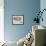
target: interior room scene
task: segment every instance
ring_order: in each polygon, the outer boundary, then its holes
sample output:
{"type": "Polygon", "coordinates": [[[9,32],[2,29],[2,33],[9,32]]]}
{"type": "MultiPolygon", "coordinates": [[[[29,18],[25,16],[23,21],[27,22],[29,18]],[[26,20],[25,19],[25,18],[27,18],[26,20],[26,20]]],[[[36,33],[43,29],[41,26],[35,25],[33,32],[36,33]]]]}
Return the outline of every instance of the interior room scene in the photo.
{"type": "Polygon", "coordinates": [[[46,0],[0,0],[0,46],[46,46],[46,0]]]}

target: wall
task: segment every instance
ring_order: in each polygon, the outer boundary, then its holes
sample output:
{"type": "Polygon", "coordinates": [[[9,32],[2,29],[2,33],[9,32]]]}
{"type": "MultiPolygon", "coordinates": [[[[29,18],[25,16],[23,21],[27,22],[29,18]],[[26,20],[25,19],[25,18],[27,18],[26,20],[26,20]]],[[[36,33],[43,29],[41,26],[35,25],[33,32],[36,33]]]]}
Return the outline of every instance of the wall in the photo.
{"type": "MultiPolygon", "coordinates": [[[[45,10],[42,16],[43,17],[43,21],[44,22],[40,21],[40,25],[44,26],[45,28],[46,26],[46,12],[45,10]]],[[[46,0],[41,0],[40,3],[40,8],[41,10],[46,9],[46,0]]],[[[45,39],[45,43],[46,45],[46,41],[45,39]]]]}
{"type": "Polygon", "coordinates": [[[32,19],[36,16],[35,12],[39,11],[40,7],[40,0],[5,0],[5,5],[4,9],[5,7],[4,11],[5,9],[4,14],[5,12],[4,17],[4,28],[5,34],[4,32],[5,36],[5,40],[10,41],[17,41],[21,38],[23,37],[31,30],[32,26],[32,19]],[[12,15],[24,15],[24,25],[12,25],[12,15]]]}
{"type": "MultiPolygon", "coordinates": [[[[43,12],[43,17],[42,15],[43,19],[43,23],[41,20],[40,25],[41,25],[46,27],[46,19],[45,21],[46,17],[46,10],[43,12]]],[[[46,6],[46,0],[41,0],[40,3],[41,1],[40,6],[41,12],[44,8],[45,10],[46,8],[45,4],[46,6]]]]}
{"type": "Polygon", "coordinates": [[[4,41],[4,0],[0,0],[0,42],[4,41]]]}

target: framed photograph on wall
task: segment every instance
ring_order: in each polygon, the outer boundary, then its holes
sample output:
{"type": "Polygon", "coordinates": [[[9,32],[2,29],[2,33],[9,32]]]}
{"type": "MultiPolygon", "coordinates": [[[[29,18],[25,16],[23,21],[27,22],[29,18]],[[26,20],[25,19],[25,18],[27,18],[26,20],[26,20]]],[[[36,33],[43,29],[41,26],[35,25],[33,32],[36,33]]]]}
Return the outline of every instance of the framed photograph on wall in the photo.
{"type": "Polygon", "coordinates": [[[23,25],[24,23],[24,15],[13,15],[12,18],[12,24],[17,25],[23,25]]]}

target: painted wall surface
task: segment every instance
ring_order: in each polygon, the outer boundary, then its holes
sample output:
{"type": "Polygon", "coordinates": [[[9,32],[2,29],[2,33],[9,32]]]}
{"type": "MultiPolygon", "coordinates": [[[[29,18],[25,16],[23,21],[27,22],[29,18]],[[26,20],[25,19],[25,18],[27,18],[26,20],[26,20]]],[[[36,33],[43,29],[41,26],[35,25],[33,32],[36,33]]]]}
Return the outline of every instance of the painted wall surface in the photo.
{"type": "MultiPolygon", "coordinates": [[[[42,18],[43,16],[43,21],[44,22],[40,21],[40,25],[44,26],[45,28],[46,26],[46,10],[43,12],[42,18]]],[[[46,9],[46,4],[46,0],[41,0],[40,3],[40,8],[41,10],[46,9]]],[[[46,41],[45,39],[45,43],[46,45],[46,41]]]]}
{"type": "Polygon", "coordinates": [[[4,0],[0,0],[0,42],[4,41],[4,0]]]}
{"type": "Polygon", "coordinates": [[[36,18],[36,16],[35,12],[39,11],[37,10],[40,9],[40,1],[38,0],[5,0],[5,5],[4,9],[5,7],[4,11],[5,9],[4,14],[5,12],[4,17],[4,26],[5,30],[4,28],[5,34],[4,32],[5,36],[5,40],[10,41],[17,41],[21,38],[25,36],[30,30],[31,32],[32,26],[32,21],[35,16],[36,18]],[[24,15],[24,25],[12,25],[12,15],[24,15]]]}
{"type": "MultiPolygon", "coordinates": [[[[41,20],[40,25],[41,25],[46,27],[46,10],[43,12],[42,18],[43,16],[43,23],[41,20]]],[[[46,0],[41,0],[40,3],[40,7],[41,11],[44,9],[46,9],[46,4],[46,0]]]]}

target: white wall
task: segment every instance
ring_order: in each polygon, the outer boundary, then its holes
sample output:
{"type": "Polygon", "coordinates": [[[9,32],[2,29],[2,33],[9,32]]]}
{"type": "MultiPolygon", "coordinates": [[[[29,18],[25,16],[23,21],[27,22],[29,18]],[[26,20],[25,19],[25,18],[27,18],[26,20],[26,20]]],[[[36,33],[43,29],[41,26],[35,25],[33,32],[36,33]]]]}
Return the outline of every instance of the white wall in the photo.
{"type": "Polygon", "coordinates": [[[4,41],[4,0],[0,0],[0,42],[4,41]]]}

